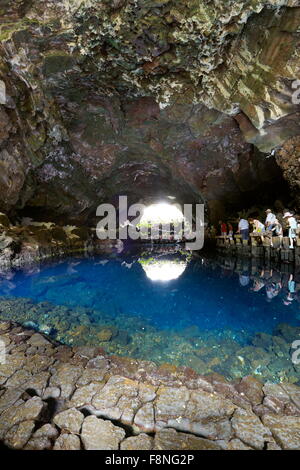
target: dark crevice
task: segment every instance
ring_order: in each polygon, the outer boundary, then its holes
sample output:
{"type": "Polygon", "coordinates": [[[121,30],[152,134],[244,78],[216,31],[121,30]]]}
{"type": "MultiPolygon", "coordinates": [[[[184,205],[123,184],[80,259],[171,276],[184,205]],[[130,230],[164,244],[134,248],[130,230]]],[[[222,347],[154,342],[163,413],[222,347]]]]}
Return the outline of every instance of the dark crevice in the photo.
{"type": "Polygon", "coordinates": [[[31,398],[36,396],[40,396],[39,395],[36,390],[32,388],[29,388],[25,390],[25,394],[26,392],[31,398]]]}
{"type": "Polygon", "coordinates": [[[92,416],[93,414],[89,409],[85,408],[81,408],[80,411],[84,416],[85,417],[92,416]]]}
{"type": "Polygon", "coordinates": [[[108,420],[110,421],[116,426],[123,429],[125,432],[125,438],[130,437],[135,435],[135,433],[134,433],[131,425],[127,425],[117,420],[108,420]]]}
{"type": "Polygon", "coordinates": [[[0,441],[0,452],[3,451],[11,451],[14,449],[12,449],[6,445],[5,445],[3,441],[0,441]]]}
{"type": "Polygon", "coordinates": [[[262,450],[269,450],[267,449],[268,443],[268,441],[266,441],[265,440],[264,445],[262,450]]]}
{"type": "Polygon", "coordinates": [[[56,399],[52,397],[50,397],[44,400],[44,402],[48,404],[47,405],[42,412],[41,416],[41,420],[45,422],[51,422],[55,414],[58,409],[59,405],[59,401],[56,399]]]}
{"type": "Polygon", "coordinates": [[[123,423],[116,419],[111,419],[104,416],[99,415],[95,412],[91,411],[86,407],[82,407],[84,408],[80,408],[80,412],[84,415],[84,417],[92,416],[96,416],[96,417],[105,421],[109,421],[116,426],[123,429],[125,431],[125,435],[124,439],[131,436],[134,436],[135,434],[131,425],[127,425],[123,423]]]}

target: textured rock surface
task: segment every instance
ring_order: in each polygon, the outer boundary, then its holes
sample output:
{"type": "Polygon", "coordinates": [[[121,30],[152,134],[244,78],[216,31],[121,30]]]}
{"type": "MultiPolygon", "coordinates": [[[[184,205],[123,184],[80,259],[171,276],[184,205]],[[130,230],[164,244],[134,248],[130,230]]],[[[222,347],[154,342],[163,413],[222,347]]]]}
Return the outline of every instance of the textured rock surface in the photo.
{"type": "Polygon", "coordinates": [[[157,450],[220,450],[221,448],[215,443],[211,441],[183,433],[179,433],[173,429],[165,429],[156,433],[154,441],[154,449],[157,450]]]}
{"type": "Polygon", "coordinates": [[[8,432],[5,437],[4,443],[8,446],[15,449],[22,449],[26,444],[29,439],[30,438],[35,426],[35,422],[32,420],[26,420],[28,421],[23,421],[18,425],[13,426],[8,432]]]}
{"type": "Polygon", "coordinates": [[[236,436],[243,442],[256,449],[262,450],[264,447],[266,442],[271,438],[272,434],[270,430],[263,425],[258,417],[254,413],[250,413],[243,410],[237,410],[234,415],[232,421],[232,425],[236,436]]]}
{"type": "MultiPolygon", "coordinates": [[[[58,226],[51,222],[45,223],[34,222],[29,218],[23,226],[10,224],[5,230],[1,230],[2,222],[7,218],[4,214],[0,214],[0,267],[30,265],[46,258],[56,258],[79,252],[104,252],[112,247],[116,244],[114,240],[99,240],[94,230],[84,227],[68,226],[58,226]]],[[[38,347],[45,343],[45,339],[36,335],[32,340],[32,347],[38,347]]]]}
{"type": "Polygon", "coordinates": [[[276,441],[278,445],[287,450],[294,450],[299,449],[300,427],[300,417],[287,416],[283,417],[275,415],[265,415],[263,418],[263,423],[270,428],[276,441]]]}
{"type": "Polygon", "coordinates": [[[294,190],[297,200],[298,206],[300,203],[300,145],[300,136],[293,138],[286,141],[281,149],[277,152],[276,157],[278,163],[283,170],[284,176],[294,190]]]}
{"type": "Polygon", "coordinates": [[[39,364],[42,356],[29,354],[34,331],[28,329],[23,351],[19,352],[15,332],[26,331],[8,322],[0,322],[0,330],[6,334],[10,342],[10,349],[6,364],[0,364],[0,374],[3,378],[0,388],[0,441],[10,448],[38,450],[62,450],[97,449],[114,450],[199,450],[300,449],[300,388],[293,384],[260,384],[249,376],[236,383],[230,383],[218,376],[204,378],[186,369],[172,369],[172,373],[149,363],[134,361],[135,367],[128,361],[116,357],[99,355],[97,348],[64,347],[54,344],[49,353],[56,361],[49,367],[39,364]],[[9,379],[29,365],[34,379],[40,372],[41,367],[46,367],[51,376],[49,382],[57,385],[48,386],[49,394],[52,388],[61,389],[61,393],[52,393],[51,398],[37,386],[30,389],[37,396],[31,397],[27,390],[16,384],[9,379]],[[75,365],[88,354],[90,360],[83,365],[75,365]],[[273,403],[280,404],[277,412],[272,411],[273,403]],[[95,383],[88,373],[89,369],[94,372],[95,383]],[[229,389],[234,401],[228,398],[229,389]],[[259,393],[263,385],[263,396],[259,393]],[[88,376],[92,381],[86,384],[88,376]]]}
{"type": "Polygon", "coordinates": [[[69,450],[80,450],[81,448],[81,443],[79,437],[75,435],[69,434],[61,434],[58,439],[57,439],[53,448],[53,450],[64,450],[62,451],[69,450]]]}
{"type": "Polygon", "coordinates": [[[54,418],[53,421],[60,429],[73,433],[77,434],[80,432],[82,423],[84,418],[84,415],[77,410],[75,409],[69,409],[57,414],[54,418]]]}
{"type": "Polygon", "coordinates": [[[114,425],[109,421],[105,421],[94,416],[90,416],[85,419],[82,428],[81,436],[85,450],[117,450],[121,441],[122,441],[125,436],[125,431],[122,429],[114,425]]]}
{"type": "MultiPolygon", "coordinates": [[[[18,3],[8,0],[3,11],[0,34],[0,209],[11,212],[23,208],[44,217],[50,214],[58,220],[82,221],[92,216],[99,202],[113,200],[121,193],[126,194],[134,201],[175,193],[179,201],[192,202],[204,199],[214,213],[221,202],[239,207],[245,204],[250,190],[252,199],[263,185],[275,183],[279,175],[274,156],[266,159],[272,149],[279,148],[277,160],[292,187],[298,189],[297,175],[291,173],[280,150],[281,146],[290,154],[290,142],[299,135],[299,105],[292,97],[297,91],[291,86],[299,76],[299,21],[300,9],[297,0],[221,0],[217,2],[168,0],[159,1],[129,0],[123,2],[39,1],[18,3]]],[[[298,165],[293,149],[291,159],[298,165]]]]}
{"type": "Polygon", "coordinates": [[[129,451],[130,450],[151,450],[153,447],[153,438],[145,434],[142,433],[137,436],[133,436],[129,437],[123,441],[121,442],[120,449],[129,451]]]}

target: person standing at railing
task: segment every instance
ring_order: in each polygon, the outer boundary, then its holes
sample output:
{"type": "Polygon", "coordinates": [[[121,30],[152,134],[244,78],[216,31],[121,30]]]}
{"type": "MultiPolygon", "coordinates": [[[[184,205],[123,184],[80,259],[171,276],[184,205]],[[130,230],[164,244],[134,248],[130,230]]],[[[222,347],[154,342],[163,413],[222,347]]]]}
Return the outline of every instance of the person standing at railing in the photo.
{"type": "Polygon", "coordinates": [[[250,219],[250,223],[252,224],[253,228],[253,233],[256,235],[261,235],[261,241],[264,242],[265,229],[265,225],[257,219],[250,219]]]}
{"type": "Polygon", "coordinates": [[[241,234],[242,240],[249,240],[249,224],[247,220],[242,218],[239,220],[238,229],[237,233],[241,234]]]}
{"type": "Polygon", "coordinates": [[[289,248],[292,249],[294,248],[294,240],[296,240],[297,234],[296,232],[297,228],[297,223],[296,219],[292,213],[288,211],[284,213],[283,219],[287,219],[289,231],[288,235],[289,237],[290,244],[289,248]]]}
{"type": "Polygon", "coordinates": [[[227,235],[227,226],[225,222],[221,221],[219,221],[219,223],[221,231],[221,236],[226,237],[227,235]]]}
{"type": "Polygon", "coordinates": [[[283,236],[283,228],[281,224],[280,223],[276,217],[275,220],[273,228],[271,230],[272,234],[271,241],[271,246],[273,246],[273,244],[272,237],[275,236],[279,237],[280,241],[280,245],[279,245],[281,248],[283,236]]]}
{"type": "Polygon", "coordinates": [[[266,230],[272,230],[275,224],[276,217],[269,208],[268,210],[267,208],[266,212],[267,216],[265,222],[265,226],[266,230]]]}

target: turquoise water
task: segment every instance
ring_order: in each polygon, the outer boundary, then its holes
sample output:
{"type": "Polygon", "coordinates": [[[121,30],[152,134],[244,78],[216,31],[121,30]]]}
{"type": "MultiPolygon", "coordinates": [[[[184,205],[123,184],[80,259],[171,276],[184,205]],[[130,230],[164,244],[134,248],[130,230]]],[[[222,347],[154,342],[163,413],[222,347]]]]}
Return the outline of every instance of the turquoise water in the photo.
{"type": "MultiPolygon", "coordinates": [[[[207,362],[213,348],[219,350],[213,362],[220,362],[212,370],[222,371],[232,352],[250,347],[258,349],[257,334],[262,331],[271,338],[283,334],[276,332],[278,325],[284,324],[289,327],[291,338],[283,338],[287,345],[295,332],[295,340],[300,325],[299,302],[299,274],[290,268],[284,271],[256,266],[247,261],[223,260],[209,257],[195,258],[184,252],[171,252],[132,252],[99,256],[90,258],[75,258],[41,266],[30,270],[9,271],[2,274],[0,285],[0,317],[7,317],[7,302],[16,307],[9,313],[17,321],[48,333],[56,339],[69,344],[84,344],[101,345],[109,352],[162,362],[168,362],[196,367],[207,362]],[[207,356],[199,354],[207,345],[209,349],[207,356]]],[[[266,356],[271,353],[265,344],[266,356]]]]}

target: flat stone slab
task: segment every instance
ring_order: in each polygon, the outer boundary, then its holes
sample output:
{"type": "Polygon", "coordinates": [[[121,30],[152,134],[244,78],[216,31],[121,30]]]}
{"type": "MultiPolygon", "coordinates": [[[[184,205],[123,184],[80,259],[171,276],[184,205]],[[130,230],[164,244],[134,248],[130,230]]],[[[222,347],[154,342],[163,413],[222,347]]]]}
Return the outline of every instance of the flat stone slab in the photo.
{"type": "Polygon", "coordinates": [[[300,387],[294,384],[284,383],[277,384],[269,383],[263,384],[253,377],[245,377],[238,382],[231,383],[221,376],[203,377],[181,368],[159,367],[152,363],[104,355],[96,348],[73,348],[53,344],[33,331],[25,330],[13,323],[0,324],[10,348],[6,364],[0,365],[0,440],[8,447],[14,449],[47,450],[180,450],[257,450],[300,449],[300,387]],[[34,344],[41,344],[41,353],[32,350],[34,344]],[[18,339],[20,335],[26,339],[20,344],[18,339]]]}
{"type": "Polygon", "coordinates": [[[265,426],[267,426],[271,430],[278,445],[282,448],[286,450],[299,450],[300,446],[300,417],[288,416],[268,415],[264,415],[262,419],[265,426]]]}
{"type": "Polygon", "coordinates": [[[174,429],[164,429],[156,433],[154,440],[154,450],[221,450],[221,447],[213,441],[205,439],[188,434],[178,432],[174,429]]]}
{"type": "Polygon", "coordinates": [[[66,410],[59,413],[54,417],[53,421],[60,429],[68,431],[71,433],[79,434],[84,419],[84,415],[81,412],[74,408],[73,408],[66,410]]]}
{"type": "Polygon", "coordinates": [[[78,436],[70,434],[61,434],[54,444],[53,450],[64,450],[62,451],[69,450],[81,450],[81,442],[78,436]]]}
{"type": "Polygon", "coordinates": [[[82,426],[81,437],[85,450],[118,450],[120,442],[124,439],[125,435],[125,431],[122,429],[114,425],[110,421],[106,421],[95,416],[88,416],[84,421],[82,426]]]}
{"type": "Polygon", "coordinates": [[[17,425],[13,426],[8,432],[5,437],[4,443],[8,446],[14,449],[22,449],[26,444],[30,438],[35,426],[35,420],[26,420],[17,425]]]}
{"type": "Polygon", "coordinates": [[[262,450],[264,447],[266,442],[272,438],[272,433],[267,427],[263,425],[260,419],[253,413],[238,409],[236,410],[232,419],[232,426],[236,437],[240,439],[242,442],[251,447],[262,450]]]}
{"type": "Polygon", "coordinates": [[[126,438],[125,440],[121,442],[120,447],[121,450],[129,450],[127,451],[136,450],[152,450],[154,445],[153,438],[147,435],[147,434],[142,433],[138,435],[126,438]]]}

